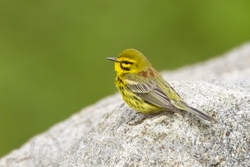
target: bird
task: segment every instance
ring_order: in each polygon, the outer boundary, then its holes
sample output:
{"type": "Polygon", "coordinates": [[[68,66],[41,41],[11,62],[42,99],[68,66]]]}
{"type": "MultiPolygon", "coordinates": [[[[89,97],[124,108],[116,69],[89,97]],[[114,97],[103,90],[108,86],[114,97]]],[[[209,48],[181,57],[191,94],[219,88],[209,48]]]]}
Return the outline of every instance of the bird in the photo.
{"type": "Polygon", "coordinates": [[[133,49],[126,49],[120,53],[117,57],[107,57],[107,59],[114,62],[114,67],[116,74],[115,84],[121,95],[124,101],[133,109],[138,112],[145,114],[156,114],[163,111],[168,111],[176,113],[179,113],[184,110],[204,119],[210,122],[217,122],[214,118],[202,112],[197,109],[190,106],[183,100],[169,83],[163,79],[162,75],[156,70],[152,66],[150,62],[139,50],[133,49]]]}

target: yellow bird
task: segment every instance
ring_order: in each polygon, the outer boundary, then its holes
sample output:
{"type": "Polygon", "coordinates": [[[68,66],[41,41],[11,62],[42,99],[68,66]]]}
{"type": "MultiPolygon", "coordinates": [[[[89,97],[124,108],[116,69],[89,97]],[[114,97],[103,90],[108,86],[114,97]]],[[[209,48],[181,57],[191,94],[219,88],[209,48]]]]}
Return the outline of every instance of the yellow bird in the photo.
{"type": "Polygon", "coordinates": [[[181,109],[190,112],[206,120],[216,122],[215,119],[194,108],[187,105],[176,92],[167,81],[165,81],[159,72],[153,68],[151,64],[143,54],[137,50],[133,49],[125,49],[119,56],[115,58],[111,57],[107,57],[108,60],[114,61],[115,65],[115,70],[117,74],[115,81],[115,84],[118,89],[124,100],[131,108],[144,114],[157,113],[161,111],[171,111],[177,113],[179,113],[181,109]]]}

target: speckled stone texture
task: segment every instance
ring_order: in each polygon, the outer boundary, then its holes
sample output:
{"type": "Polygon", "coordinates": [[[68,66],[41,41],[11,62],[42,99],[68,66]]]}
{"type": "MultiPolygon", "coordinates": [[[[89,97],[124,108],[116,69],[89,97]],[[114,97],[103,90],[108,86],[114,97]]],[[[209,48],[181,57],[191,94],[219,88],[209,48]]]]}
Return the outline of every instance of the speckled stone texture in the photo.
{"type": "Polygon", "coordinates": [[[136,123],[144,118],[144,115],[136,112],[128,107],[122,100],[118,94],[106,98],[92,106],[86,108],[64,121],[54,126],[46,132],[36,136],[31,139],[20,148],[11,152],[0,160],[0,167],[11,166],[15,167],[34,166],[62,166],[60,167],[81,166],[149,166],[181,166],[185,167],[222,166],[250,166],[250,44],[246,44],[221,56],[202,63],[163,73],[164,78],[168,81],[185,101],[190,105],[212,116],[218,120],[218,123],[210,123],[186,112],[182,112],[181,115],[166,112],[146,119],[140,123],[136,123]]]}

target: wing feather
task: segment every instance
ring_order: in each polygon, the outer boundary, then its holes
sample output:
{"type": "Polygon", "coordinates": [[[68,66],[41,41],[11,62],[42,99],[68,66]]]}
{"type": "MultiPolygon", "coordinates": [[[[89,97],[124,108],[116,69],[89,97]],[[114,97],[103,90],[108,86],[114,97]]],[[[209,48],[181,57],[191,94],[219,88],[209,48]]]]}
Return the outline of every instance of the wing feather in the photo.
{"type": "Polygon", "coordinates": [[[175,112],[179,112],[176,110],[178,110],[171,102],[169,98],[164,91],[162,91],[155,81],[149,78],[145,78],[145,77],[132,74],[131,74],[124,76],[125,82],[127,85],[128,89],[129,89],[138,96],[147,102],[152,104],[161,108],[164,108],[175,112]]]}

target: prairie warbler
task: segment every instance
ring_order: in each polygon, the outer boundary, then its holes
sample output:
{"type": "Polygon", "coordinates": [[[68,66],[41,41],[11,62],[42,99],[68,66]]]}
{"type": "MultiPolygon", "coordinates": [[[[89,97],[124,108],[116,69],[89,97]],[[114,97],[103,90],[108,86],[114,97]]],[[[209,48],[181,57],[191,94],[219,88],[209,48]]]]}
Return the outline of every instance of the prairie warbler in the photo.
{"type": "Polygon", "coordinates": [[[143,54],[137,50],[133,49],[125,49],[117,58],[109,57],[107,59],[115,62],[115,70],[117,74],[115,82],[116,86],[120,92],[124,100],[129,106],[135,110],[145,114],[156,113],[163,111],[170,111],[178,113],[181,109],[192,113],[206,120],[216,122],[215,119],[194,108],[187,105],[176,92],[167,81],[165,81],[158,71],[153,68],[151,64],[143,54]]]}

